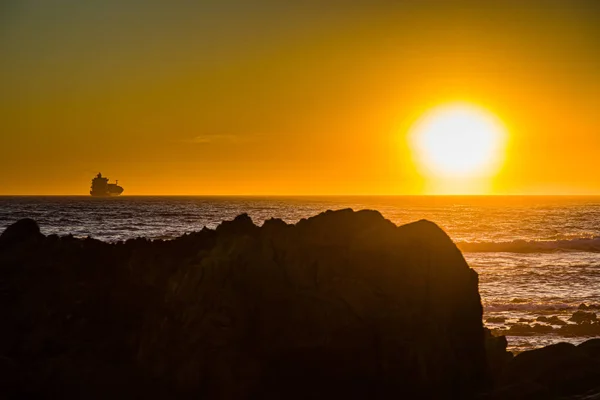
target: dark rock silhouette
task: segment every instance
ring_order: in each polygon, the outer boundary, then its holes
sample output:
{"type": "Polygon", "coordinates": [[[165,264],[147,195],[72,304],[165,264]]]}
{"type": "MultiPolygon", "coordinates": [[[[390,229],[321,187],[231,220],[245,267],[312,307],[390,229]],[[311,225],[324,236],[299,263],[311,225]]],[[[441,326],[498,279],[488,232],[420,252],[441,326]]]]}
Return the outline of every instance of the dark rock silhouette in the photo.
{"type": "Polygon", "coordinates": [[[594,322],[597,320],[597,316],[594,312],[576,311],[569,320],[577,323],[590,322],[594,322]]]}
{"type": "Polygon", "coordinates": [[[6,229],[0,236],[0,246],[4,246],[4,247],[21,243],[36,242],[43,238],[38,225],[34,220],[27,218],[20,220],[8,227],[6,229]]]}
{"type": "Polygon", "coordinates": [[[68,237],[38,237],[32,221],[18,221],[1,236],[12,243],[0,252],[2,290],[0,344],[3,373],[2,394],[20,396],[105,397],[109,396],[194,397],[217,399],[398,398],[467,398],[487,384],[488,373],[477,276],[445,233],[433,223],[422,221],[397,227],[376,212],[343,210],[324,213],[291,225],[272,219],[259,228],[245,214],[222,224],[215,230],[206,229],[171,241],[131,240],[118,244],[68,237]]]}
{"type": "Polygon", "coordinates": [[[560,343],[542,348],[521,353],[514,358],[504,369],[499,379],[498,386],[494,397],[489,398],[500,399],[532,398],[539,399],[569,399],[597,398],[599,397],[579,397],[579,395],[600,396],[600,359],[598,349],[598,339],[594,339],[577,346],[567,343],[560,343]]]}
{"type": "Polygon", "coordinates": [[[517,323],[517,324],[511,326],[509,330],[505,334],[511,336],[517,335],[520,336],[534,335],[535,334],[552,332],[553,330],[552,326],[545,325],[539,324],[533,324],[533,325],[517,323]]]}
{"type": "Polygon", "coordinates": [[[505,336],[494,336],[490,329],[485,328],[485,345],[488,364],[491,375],[494,380],[501,376],[506,367],[513,358],[513,354],[507,350],[507,340],[505,336]]]}
{"type": "Polygon", "coordinates": [[[563,344],[515,356],[506,351],[506,337],[495,337],[483,327],[477,277],[447,235],[432,222],[422,221],[398,227],[374,211],[344,210],[324,213],[291,226],[275,218],[258,227],[244,214],[212,230],[206,229],[169,241],[151,241],[142,238],[114,244],[68,236],[43,236],[34,220],[22,220],[7,228],[0,238],[0,398],[82,398],[341,399],[484,399],[551,398],[557,393],[564,396],[581,395],[598,387],[598,341],[591,341],[578,347],[563,344]]]}
{"type": "Polygon", "coordinates": [[[553,316],[549,317],[544,316],[540,316],[536,318],[537,321],[544,322],[549,324],[563,326],[568,324],[557,316],[553,316]]]}
{"type": "Polygon", "coordinates": [[[575,324],[569,324],[561,327],[559,331],[563,336],[600,336],[600,322],[592,322],[585,321],[575,324]]]}
{"type": "Polygon", "coordinates": [[[595,338],[584,342],[577,346],[580,350],[584,351],[587,355],[594,358],[599,361],[600,361],[600,338],[595,338]]]}
{"type": "Polygon", "coordinates": [[[587,304],[583,303],[578,306],[579,311],[580,310],[600,310],[600,304],[587,304]]]}

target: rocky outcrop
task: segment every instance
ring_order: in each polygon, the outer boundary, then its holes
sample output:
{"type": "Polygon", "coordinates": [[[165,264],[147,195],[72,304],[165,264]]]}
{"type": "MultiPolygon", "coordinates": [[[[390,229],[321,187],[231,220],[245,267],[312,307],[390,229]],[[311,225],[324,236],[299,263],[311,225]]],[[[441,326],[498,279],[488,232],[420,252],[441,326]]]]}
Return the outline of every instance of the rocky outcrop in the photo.
{"type": "Polygon", "coordinates": [[[17,398],[28,397],[98,398],[116,397],[241,399],[410,398],[469,398],[490,383],[485,344],[503,361],[506,344],[485,337],[477,276],[445,233],[431,222],[422,221],[398,227],[374,211],[332,211],[289,225],[280,220],[268,220],[259,228],[244,214],[211,230],[206,229],[171,241],[130,240],[124,243],[109,244],[94,240],[41,235],[33,221],[19,221],[3,233],[0,242],[0,374],[0,395],[17,398]]]}
{"type": "Polygon", "coordinates": [[[577,346],[567,343],[560,343],[521,353],[505,366],[500,375],[494,392],[484,399],[504,400],[515,399],[542,399],[546,400],[559,399],[585,399],[590,400],[600,398],[600,339],[592,339],[577,346]]]}
{"type": "Polygon", "coordinates": [[[484,328],[485,332],[485,343],[487,359],[490,374],[493,382],[494,381],[503,374],[504,370],[513,358],[513,353],[507,351],[508,342],[505,336],[494,336],[489,328],[484,328]]]}
{"type": "Polygon", "coordinates": [[[597,317],[595,313],[594,312],[576,311],[569,320],[578,323],[586,323],[584,322],[592,323],[597,321],[597,317]]]}
{"type": "Polygon", "coordinates": [[[0,248],[9,246],[25,242],[35,242],[43,238],[39,227],[35,221],[29,218],[25,218],[18,221],[6,229],[0,236],[0,248]]]}

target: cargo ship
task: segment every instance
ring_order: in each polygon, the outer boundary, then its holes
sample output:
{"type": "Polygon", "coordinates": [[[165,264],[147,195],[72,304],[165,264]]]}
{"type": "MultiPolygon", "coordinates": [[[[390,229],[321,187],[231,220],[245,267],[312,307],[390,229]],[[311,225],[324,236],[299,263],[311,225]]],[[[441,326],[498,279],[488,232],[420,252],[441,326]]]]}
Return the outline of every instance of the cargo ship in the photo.
{"type": "Polygon", "coordinates": [[[113,183],[108,183],[108,178],[104,177],[99,172],[98,175],[92,179],[92,183],[91,187],[90,194],[95,197],[105,197],[116,196],[121,195],[124,190],[123,187],[118,185],[118,180],[113,183]]]}

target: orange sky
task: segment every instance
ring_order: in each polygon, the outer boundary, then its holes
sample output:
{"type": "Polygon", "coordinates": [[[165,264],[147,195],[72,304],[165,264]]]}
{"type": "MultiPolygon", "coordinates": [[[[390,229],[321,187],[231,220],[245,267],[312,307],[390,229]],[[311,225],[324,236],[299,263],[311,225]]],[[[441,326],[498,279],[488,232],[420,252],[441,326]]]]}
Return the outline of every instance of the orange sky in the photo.
{"type": "Polygon", "coordinates": [[[504,169],[493,180],[492,194],[600,194],[597,162],[600,152],[600,2],[594,0],[496,1],[368,1],[296,2],[213,0],[194,5],[181,1],[12,1],[0,5],[0,194],[88,194],[91,177],[99,171],[123,185],[127,194],[421,194],[427,183],[413,163],[406,138],[409,127],[425,110],[446,102],[468,101],[489,109],[509,128],[510,141],[504,169]]]}

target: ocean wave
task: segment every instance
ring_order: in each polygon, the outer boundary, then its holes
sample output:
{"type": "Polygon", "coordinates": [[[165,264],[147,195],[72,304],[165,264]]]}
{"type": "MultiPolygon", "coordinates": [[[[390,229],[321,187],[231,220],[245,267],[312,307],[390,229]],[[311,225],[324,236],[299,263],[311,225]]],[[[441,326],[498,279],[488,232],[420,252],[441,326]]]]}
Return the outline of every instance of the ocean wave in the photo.
{"type": "Polygon", "coordinates": [[[457,245],[462,252],[498,252],[521,253],[545,253],[567,251],[594,252],[600,252],[600,237],[592,238],[579,238],[567,240],[560,240],[546,241],[542,240],[536,241],[517,240],[502,242],[458,242],[457,245]]]}
{"type": "Polygon", "coordinates": [[[545,314],[545,313],[562,312],[577,310],[580,306],[576,304],[568,303],[522,303],[511,302],[507,303],[491,303],[483,305],[486,313],[495,312],[507,312],[514,311],[533,312],[545,314]]]}
{"type": "Polygon", "coordinates": [[[600,311],[600,303],[587,301],[583,302],[579,301],[573,301],[537,302],[533,299],[530,300],[526,299],[514,298],[507,301],[498,301],[484,302],[484,308],[486,312],[522,311],[529,311],[542,313],[551,312],[574,311],[578,310],[583,311],[600,311]]]}

